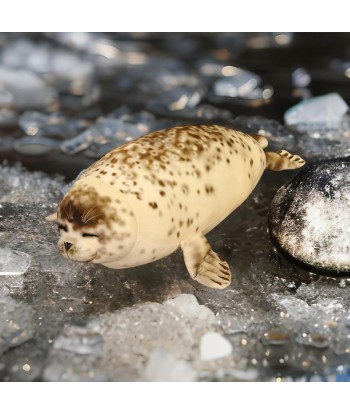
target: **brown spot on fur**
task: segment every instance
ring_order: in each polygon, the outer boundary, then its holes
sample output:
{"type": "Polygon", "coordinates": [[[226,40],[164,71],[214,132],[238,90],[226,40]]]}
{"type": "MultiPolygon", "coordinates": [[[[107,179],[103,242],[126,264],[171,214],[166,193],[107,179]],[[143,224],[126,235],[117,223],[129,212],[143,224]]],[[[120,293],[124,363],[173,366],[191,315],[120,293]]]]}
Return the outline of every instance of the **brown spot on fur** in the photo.
{"type": "Polygon", "coordinates": [[[214,192],[214,189],[212,185],[206,185],[205,188],[206,193],[209,194],[214,192]]]}
{"type": "Polygon", "coordinates": [[[189,189],[188,185],[184,184],[183,186],[182,184],[182,191],[184,194],[188,194],[189,193],[189,189]]]}

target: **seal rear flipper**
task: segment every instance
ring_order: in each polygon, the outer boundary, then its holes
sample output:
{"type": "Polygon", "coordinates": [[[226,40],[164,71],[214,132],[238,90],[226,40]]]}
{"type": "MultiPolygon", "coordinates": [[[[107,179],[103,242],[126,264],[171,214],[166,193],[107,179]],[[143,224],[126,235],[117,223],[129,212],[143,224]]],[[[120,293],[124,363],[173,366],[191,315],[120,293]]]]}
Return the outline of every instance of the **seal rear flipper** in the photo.
{"type": "Polygon", "coordinates": [[[231,275],[228,263],[219,258],[219,257],[212,249],[206,238],[201,234],[196,234],[194,237],[181,243],[181,247],[184,255],[185,264],[189,273],[193,279],[202,284],[211,288],[223,289],[230,285],[231,281],[231,275]]]}
{"type": "Polygon", "coordinates": [[[292,154],[285,150],[280,150],[276,152],[265,152],[266,158],[266,170],[279,171],[291,169],[296,169],[301,167],[306,163],[300,156],[292,154]]]}

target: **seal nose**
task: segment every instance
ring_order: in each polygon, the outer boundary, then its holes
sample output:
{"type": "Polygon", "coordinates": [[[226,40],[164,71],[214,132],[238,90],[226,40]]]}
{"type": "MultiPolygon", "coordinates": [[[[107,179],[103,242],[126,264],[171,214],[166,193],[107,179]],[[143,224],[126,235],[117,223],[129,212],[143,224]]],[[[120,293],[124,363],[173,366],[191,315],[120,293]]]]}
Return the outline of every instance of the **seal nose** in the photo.
{"type": "Polygon", "coordinates": [[[64,246],[66,251],[68,252],[69,250],[73,245],[72,243],[68,242],[64,242],[64,246]]]}

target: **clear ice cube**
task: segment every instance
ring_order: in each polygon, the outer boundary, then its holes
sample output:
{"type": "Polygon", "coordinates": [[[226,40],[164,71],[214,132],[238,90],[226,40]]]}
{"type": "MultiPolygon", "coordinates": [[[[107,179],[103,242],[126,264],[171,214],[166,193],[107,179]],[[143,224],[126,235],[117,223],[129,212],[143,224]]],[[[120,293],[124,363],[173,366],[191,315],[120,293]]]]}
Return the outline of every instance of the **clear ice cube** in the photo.
{"type": "Polygon", "coordinates": [[[8,276],[12,275],[15,276],[24,274],[28,269],[31,263],[31,256],[23,252],[8,249],[4,248],[0,248],[0,276],[8,276]]]}
{"type": "Polygon", "coordinates": [[[330,125],[339,123],[348,110],[348,106],[341,96],[336,93],[331,93],[325,95],[311,98],[304,100],[287,110],[284,116],[285,123],[289,125],[307,124],[305,125],[313,124],[330,125]]]}
{"type": "Polygon", "coordinates": [[[57,93],[54,89],[46,85],[46,83],[38,76],[29,70],[23,69],[10,69],[2,66],[0,69],[0,107],[11,107],[21,109],[27,109],[46,108],[53,104],[58,98],[57,93]]]}
{"type": "Polygon", "coordinates": [[[251,96],[256,87],[261,84],[261,78],[257,75],[253,73],[239,68],[233,67],[226,67],[226,75],[214,83],[214,93],[219,96],[238,97],[242,97],[242,98],[251,96]]]}

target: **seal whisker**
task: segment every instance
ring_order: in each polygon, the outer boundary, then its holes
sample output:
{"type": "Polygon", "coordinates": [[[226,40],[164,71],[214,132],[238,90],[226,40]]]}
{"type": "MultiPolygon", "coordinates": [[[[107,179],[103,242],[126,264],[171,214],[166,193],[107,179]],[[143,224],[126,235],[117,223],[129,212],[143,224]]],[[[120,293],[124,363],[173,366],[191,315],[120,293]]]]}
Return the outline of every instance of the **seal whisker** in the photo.
{"type": "Polygon", "coordinates": [[[100,216],[103,216],[103,214],[99,214],[97,215],[96,215],[92,217],[91,217],[83,223],[87,224],[90,220],[91,220],[100,216]]]}
{"type": "Polygon", "coordinates": [[[69,206],[69,214],[68,218],[69,220],[73,220],[74,216],[74,207],[72,203],[70,201],[69,206]]]}
{"type": "Polygon", "coordinates": [[[86,209],[82,217],[82,221],[85,222],[90,214],[94,213],[93,212],[97,207],[98,206],[93,206],[93,207],[86,209]]]}

